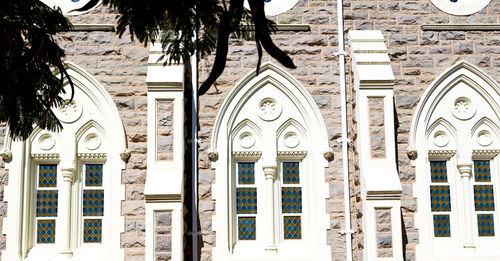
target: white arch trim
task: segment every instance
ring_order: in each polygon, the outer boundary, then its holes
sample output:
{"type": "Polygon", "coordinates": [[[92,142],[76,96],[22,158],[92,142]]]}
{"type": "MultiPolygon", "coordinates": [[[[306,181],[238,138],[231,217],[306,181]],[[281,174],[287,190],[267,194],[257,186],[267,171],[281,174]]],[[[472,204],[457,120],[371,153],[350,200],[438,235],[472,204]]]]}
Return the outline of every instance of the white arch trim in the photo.
{"type": "MultiPolygon", "coordinates": [[[[106,186],[106,216],[103,222],[107,222],[107,229],[103,233],[102,251],[100,251],[98,260],[108,260],[123,259],[124,251],[120,247],[120,235],[124,227],[124,219],[121,215],[121,209],[120,202],[124,200],[125,193],[124,187],[121,183],[121,170],[125,168],[125,164],[119,155],[127,148],[127,141],[120,115],[112,99],[106,90],[92,75],[73,63],[66,61],[65,66],[74,83],[76,92],[80,92],[80,98],[90,100],[90,103],[83,104],[95,111],[91,114],[85,113],[73,123],[65,125],[73,135],[71,141],[62,141],[59,149],[47,151],[51,154],[61,155],[56,162],[63,164],[64,159],[77,157],[71,149],[88,129],[95,127],[103,136],[106,146],[98,149],[106,154],[105,166],[109,181],[106,186]]],[[[30,228],[23,228],[26,216],[23,212],[25,204],[29,206],[34,203],[26,203],[30,200],[26,193],[28,189],[26,176],[34,169],[36,162],[30,159],[30,153],[33,153],[31,144],[37,142],[36,138],[42,132],[47,132],[37,127],[26,141],[15,141],[10,138],[7,130],[4,149],[12,152],[12,158],[6,162],[5,168],[9,170],[9,183],[5,188],[4,202],[8,202],[7,216],[4,220],[3,232],[7,236],[6,250],[2,252],[2,258],[14,261],[26,260],[30,244],[27,240],[27,234],[30,228]]],[[[81,246],[77,247],[75,242],[71,241],[72,246],[75,251],[74,259],[94,257],[99,249],[95,247],[81,246]]],[[[80,171],[83,163],[70,165],[80,171]]],[[[72,94],[66,85],[68,92],[61,96],[66,99],[72,94]]],[[[64,130],[58,133],[53,136],[62,138],[64,130]]],[[[88,160],[93,160],[92,155],[88,160]]],[[[67,80],[63,83],[67,85],[67,80]]]]}
{"type": "Polygon", "coordinates": [[[500,108],[498,104],[485,88],[488,88],[495,91],[500,96],[500,87],[496,81],[480,69],[477,67],[465,61],[460,61],[439,75],[431,84],[424,93],[419,103],[416,108],[410,131],[410,135],[409,146],[415,148],[417,145],[417,130],[422,127],[419,124],[423,118],[427,127],[432,112],[441,98],[454,86],[460,82],[464,82],[469,86],[475,90],[486,99],[497,115],[500,113],[500,108]]]}
{"type": "Polygon", "coordinates": [[[262,65],[260,69],[260,73],[257,77],[255,70],[248,74],[241,80],[237,83],[236,87],[232,89],[224,101],[217,115],[211,140],[211,150],[216,152],[219,142],[219,133],[222,127],[226,127],[231,131],[234,119],[245,102],[249,97],[267,83],[271,83],[286,94],[291,100],[295,102],[297,106],[307,106],[307,108],[299,108],[308,115],[304,118],[308,120],[307,123],[317,127],[320,135],[319,139],[324,145],[323,151],[328,150],[328,137],[322,115],[312,97],[302,85],[290,74],[272,63],[269,62],[262,65]],[[226,112],[230,112],[229,121],[222,120],[227,117],[226,112]],[[223,122],[229,122],[227,126],[223,122]]]}

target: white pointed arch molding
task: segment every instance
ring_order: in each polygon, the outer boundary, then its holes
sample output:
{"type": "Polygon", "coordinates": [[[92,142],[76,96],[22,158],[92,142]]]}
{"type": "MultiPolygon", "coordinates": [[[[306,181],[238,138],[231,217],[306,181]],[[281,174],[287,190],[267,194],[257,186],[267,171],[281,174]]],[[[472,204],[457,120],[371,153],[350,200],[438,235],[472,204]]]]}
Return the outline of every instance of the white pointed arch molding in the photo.
{"type": "Polygon", "coordinates": [[[289,260],[292,256],[294,260],[331,260],[331,251],[326,241],[326,231],[329,226],[329,217],[326,212],[324,199],[328,196],[328,186],[324,180],[324,168],[328,165],[322,153],[328,150],[328,137],[322,116],[312,97],[300,83],[284,70],[271,63],[267,63],[262,66],[258,77],[253,71],[244,77],[227,96],[217,116],[214,126],[211,143],[211,154],[219,157],[211,164],[215,169],[217,183],[212,186],[213,197],[216,201],[216,215],[212,217],[213,229],[216,233],[216,247],[212,250],[214,260],[240,260],[251,255],[254,260],[289,260]],[[238,241],[235,220],[235,209],[231,207],[234,202],[235,167],[238,161],[255,161],[255,176],[258,197],[257,240],[253,242],[238,241]],[[282,234],[281,208],[278,202],[280,191],[280,170],[282,161],[294,161],[300,164],[301,182],[303,199],[302,224],[302,240],[284,240],[282,234]],[[275,171],[275,180],[270,182],[269,177],[275,171]]]}
{"type": "MultiPolygon", "coordinates": [[[[124,227],[124,219],[121,215],[121,203],[124,199],[124,187],[121,182],[121,172],[126,166],[120,155],[127,147],[127,141],[120,115],[111,97],[101,84],[91,75],[73,63],[66,62],[65,67],[75,86],[74,98],[71,104],[54,109],[56,114],[64,116],[63,130],[57,134],[36,128],[26,141],[14,141],[6,134],[5,149],[11,152],[12,156],[6,163],[6,167],[9,171],[9,184],[5,188],[5,200],[8,204],[7,216],[4,220],[2,233],[6,234],[6,249],[2,253],[2,259],[14,261],[35,260],[44,256],[44,260],[58,258],[65,258],[69,260],[123,260],[124,253],[120,246],[120,235],[124,227]],[[57,164],[59,199],[58,215],[56,223],[56,244],[49,247],[35,245],[34,240],[34,214],[29,214],[36,206],[36,189],[33,184],[37,174],[37,164],[57,164]],[[81,203],[82,176],[87,163],[103,164],[104,215],[102,219],[102,243],[89,245],[82,242],[81,203]],[[61,213],[70,213],[67,217],[61,213]],[[68,175],[72,181],[67,180],[68,175]]],[[[63,99],[70,100],[71,91],[66,81],[65,84],[66,94],[62,95],[63,99]]]]}
{"type": "Polygon", "coordinates": [[[494,186],[495,200],[498,199],[499,160],[497,155],[500,148],[499,140],[500,110],[500,87],[497,82],[477,67],[465,61],[460,61],[439,75],[426,90],[416,108],[410,132],[409,148],[417,152],[416,158],[412,158],[412,163],[415,167],[416,180],[413,186],[414,193],[418,200],[418,211],[415,215],[415,225],[419,232],[419,244],[416,249],[418,257],[427,260],[491,260],[500,258],[499,216],[497,212],[492,212],[495,216],[495,236],[487,237],[478,236],[477,219],[474,204],[473,185],[475,181],[474,174],[474,160],[490,160],[491,176],[494,186]],[[448,181],[445,185],[450,187],[451,210],[444,214],[449,215],[451,237],[434,237],[433,215],[438,213],[431,211],[429,191],[431,184],[429,161],[446,161],[448,181]],[[472,169],[472,178],[468,178],[467,169],[472,169]]]}

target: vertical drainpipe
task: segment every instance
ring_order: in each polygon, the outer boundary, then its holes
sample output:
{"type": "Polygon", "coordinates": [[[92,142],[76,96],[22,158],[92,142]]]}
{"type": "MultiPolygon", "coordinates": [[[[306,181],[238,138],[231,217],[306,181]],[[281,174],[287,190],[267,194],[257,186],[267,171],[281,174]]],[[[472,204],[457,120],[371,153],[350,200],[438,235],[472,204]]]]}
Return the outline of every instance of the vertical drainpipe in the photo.
{"type": "Polygon", "coordinates": [[[198,96],[197,92],[198,86],[198,61],[196,53],[192,57],[191,61],[192,75],[192,112],[191,131],[192,129],[191,137],[192,141],[191,145],[192,163],[192,175],[191,179],[192,187],[192,207],[191,211],[192,215],[192,252],[193,261],[199,260],[198,253],[198,208],[198,138],[197,134],[198,130],[198,96]]]}
{"type": "Polygon", "coordinates": [[[350,141],[347,136],[347,108],[346,95],[345,58],[346,52],[344,48],[344,37],[343,14],[343,0],[337,0],[337,11],[338,33],[338,45],[339,71],[340,97],[342,132],[341,130],[342,154],[343,175],[344,187],[343,186],[344,194],[344,213],[345,217],[343,234],[344,233],[346,237],[346,261],[352,261],[352,237],[351,222],[350,199],[349,179],[348,142],[350,141]]]}

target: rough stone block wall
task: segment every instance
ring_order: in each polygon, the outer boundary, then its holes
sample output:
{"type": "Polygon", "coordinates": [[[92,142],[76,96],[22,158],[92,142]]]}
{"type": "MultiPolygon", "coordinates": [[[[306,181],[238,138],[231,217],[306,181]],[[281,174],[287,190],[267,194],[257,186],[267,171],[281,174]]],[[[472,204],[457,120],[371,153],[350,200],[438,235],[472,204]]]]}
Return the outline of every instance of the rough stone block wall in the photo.
{"type": "Polygon", "coordinates": [[[393,257],[392,231],[391,216],[391,209],[375,209],[376,219],[376,228],[377,236],[376,234],[377,246],[377,257],[393,257]]]}
{"type": "MultiPolygon", "coordinates": [[[[333,260],[345,260],[345,236],[341,232],[344,228],[343,184],[341,146],[336,140],[341,137],[340,102],[338,80],[338,62],[334,54],[337,50],[336,11],[335,2],[318,0],[301,0],[292,10],[272,18],[279,24],[310,24],[310,31],[284,31],[278,32],[272,36],[275,43],[292,57],[297,69],[287,69],[311,94],[322,114],[328,131],[329,145],[333,148],[335,158],[322,174],[330,188],[330,198],[325,200],[326,210],[330,217],[330,228],[327,232],[327,242],[331,247],[333,260]]],[[[231,39],[226,69],[215,85],[205,95],[200,98],[200,127],[199,196],[200,224],[202,232],[201,260],[212,260],[211,253],[215,243],[216,234],[212,230],[212,217],[215,212],[215,202],[212,198],[211,185],[215,183],[215,173],[208,158],[207,151],[210,147],[210,140],[214,121],[226,96],[242,77],[256,69],[257,60],[257,50],[254,43],[231,39]]],[[[355,260],[361,260],[362,239],[361,222],[361,210],[359,182],[355,173],[351,179],[351,197],[353,228],[355,232],[353,244],[355,260]]],[[[206,78],[215,56],[210,56],[200,61],[200,83],[206,78]]],[[[270,61],[278,65],[279,63],[265,54],[262,62],[270,61]]],[[[356,159],[350,163],[350,169],[354,171],[356,159]]],[[[348,108],[348,118],[352,117],[351,108],[348,108]]],[[[351,99],[351,93],[349,89],[347,99],[351,99]]],[[[352,159],[356,156],[350,152],[352,159]]]]}
{"type": "Polygon", "coordinates": [[[353,29],[360,30],[381,30],[384,36],[396,80],[394,87],[395,110],[398,168],[403,188],[402,209],[404,255],[406,260],[416,260],[415,253],[415,248],[419,241],[418,231],[414,225],[414,213],[418,211],[417,196],[427,195],[413,195],[413,182],[418,178],[406,154],[408,143],[410,127],[414,116],[414,111],[424,91],[438,75],[460,60],[465,60],[479,67],[497,81],[500,81],[500,73],[497,68],[500,64],[500,32],[496,31],[423,31],[420,25],[427,24],[498,24],[500,20],[500,1],[492,0],[487,7],[475,14],[468,16],[457,16],[449,15],[438,9],[428,0],[403,1],[367,1],[345,0],[344,5],[345,27],[346,31],[353,29]]]}
{"type": "Polygon", "coordinates": [[[173,130],[173,118],[174,114],[173,109],[173,100],[169,99],[157,100],[156,123],[157,142],[156,149],[156,153],[157,160],[166,161],[173,161],[173,141],[174,137],[173,130]]]}
{"type": "MultiPolygon", "coordinates": [[[[147,61],[149,49],[138,43],[131,41],[127,33],[121,39],[112,31],[74,31],[62,34],[70,40],[61,39],[59,43],[66,53],[66,61],[71,61],[91,74],[103,85],[113,99],[122,119],[127,137],[128,147],[132,154],[130,159],[122,173],[122,182],[125,186],[125,199],[121,206],[125,222],[124,232],[121,236],[121,246],[124,250],[126,261],[144,260],[145,230],[144,217],[145,213],[144,187],[146,175],[146,126],[147,120],[146,79],[147,61]]],[[[69,17],[74,24],[115,24],[116,14],[108,8],[100,6],[86,14],[69,17]]],[[[3,202],[3,186],[9,181],[2,161],[0,168],[0,218],[6,215],[7,202],[3,202]]],[[[0,141],[3,147],[5,128],[0,130],[0,141]]],[[[0,236],[0,248],[5,249],[5,239],[0,236]]]]}
{"type": "Polygon", "coordinates": [[[155,261],[167,261],[171,260],[172,256],[172,234],[171,236],[172,228],[172,213],[165,211],[156,211],[154,215],[154,219],[155,239],[154,251],[155,261]]]}
{"type": "Polygon", "coordinates": [[[385,158],[386,156],[385,146],[386,146],[385,142],[384,109],[384,97],[369,97],[368,100],[370,136],[371,150],[371,156],[374,158],[385,158]]]}

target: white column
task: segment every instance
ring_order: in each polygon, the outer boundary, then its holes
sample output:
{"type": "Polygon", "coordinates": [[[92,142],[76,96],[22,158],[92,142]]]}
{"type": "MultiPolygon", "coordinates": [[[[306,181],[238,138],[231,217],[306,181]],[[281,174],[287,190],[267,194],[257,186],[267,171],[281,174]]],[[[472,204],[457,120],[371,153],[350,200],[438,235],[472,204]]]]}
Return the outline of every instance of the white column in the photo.
{"type": "Polygon", "coordinates": [[[56,228],[62,232],[59,233],[60,237],[57,239],[59,242],[60,249],[60,254],[63,259],[70,259],[73,255],[71,247],[71,240],[70,236],[72,232],[71,219],[71,201],[72,195],[71,191],[73,179],[75,174],[75,170],[74,166],[66,166],[61,169],[63,180],[63,184],[59,195],[60,205],[61,206],[58,212],[60,223],[59,221],[60,227],[56,228]]]}
{"type": "Polygon", "coordinates": [[[472,195],[471,184],[472,167],[472,163],[461,163],[457,164],[457,167],[461,176],[461,179],[463,188],[462,199],[464,203],[464,209],[465,215],[458,215],[464,217],[465,228],[464,226],[465,233],[465,237],[464,248],[474,248],[473,232],[472,230],[473,226],[472,222],[472,214],[474,211],[472,208],[473,203],[471,195],[472,195]]]}
{"type": "Polygon", "coordinates": [[[276,178],[276,165],[264,165],[263,169],[265,177],[265,184],[266,192],[271,195],[270,200],[266,203],[268,216],[266,218],[267,228],[266,230],[267,234],[266,238],[269,242],[266,242],[266,251],[277,251],[277,246],[276,237],[277,239],[276,231],[275,216],[276,218],[275,207],[275,202],[274,197],[275,193],[274,188],[274,182],[276,178]]]}

